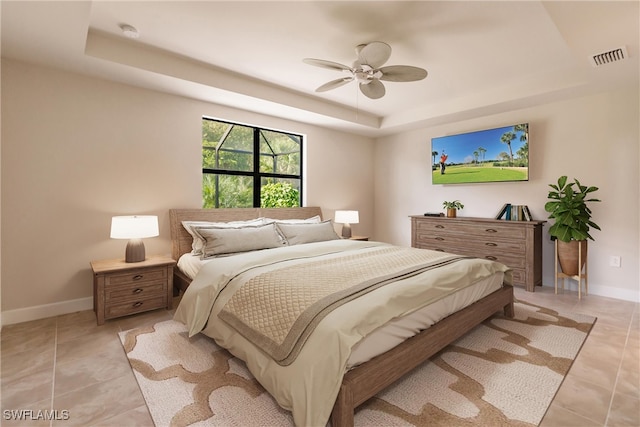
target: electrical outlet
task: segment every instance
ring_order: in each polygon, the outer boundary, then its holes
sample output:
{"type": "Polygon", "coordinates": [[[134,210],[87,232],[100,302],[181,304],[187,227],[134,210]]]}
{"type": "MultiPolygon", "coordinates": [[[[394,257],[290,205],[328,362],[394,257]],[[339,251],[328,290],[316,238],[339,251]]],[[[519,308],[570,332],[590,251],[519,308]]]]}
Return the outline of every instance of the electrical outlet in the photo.
{"type": "Polygon", "coordinates": [[[609,265],[612,267],[621,267],[621,257],[619,256],[610,256],[610,258],[609,265]]]}

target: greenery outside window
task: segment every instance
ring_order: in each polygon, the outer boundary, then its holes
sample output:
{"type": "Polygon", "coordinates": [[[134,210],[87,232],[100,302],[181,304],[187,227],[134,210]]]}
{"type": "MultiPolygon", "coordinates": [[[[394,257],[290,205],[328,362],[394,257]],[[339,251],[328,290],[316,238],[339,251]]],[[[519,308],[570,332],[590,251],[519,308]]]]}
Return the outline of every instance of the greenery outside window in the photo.
{"type": "Polygon", "coordinates": [[[206,118],[202,119],[202,192],[204,208],[267,207],[294,207],[301,206],[302,194],[302,136],[295,134],[206,118]]]}

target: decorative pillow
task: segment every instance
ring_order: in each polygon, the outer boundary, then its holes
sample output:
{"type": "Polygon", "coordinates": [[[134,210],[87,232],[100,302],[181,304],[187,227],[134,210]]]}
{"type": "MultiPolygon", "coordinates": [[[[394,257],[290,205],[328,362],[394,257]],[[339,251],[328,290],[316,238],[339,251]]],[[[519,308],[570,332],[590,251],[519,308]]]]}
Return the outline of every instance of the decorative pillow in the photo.
{"type": "Polygon", "coordinates": [[[276,225],[290,246],[299,244],[317,242],[340,239],[334,230],[331,220],[327,220],[319,223],[299,223],[295,224],[281,223],[277,223],[276,225]]]}
{"type": "Polygon", "coordinates": [[[202,249],[204,245],[204,240],[194,231],[194,227],[203,227],[205,226],[223,228],[239,228],[249,226],[255,226],[264,224],[263,218],[259,218],[243,221],[221,222],[193,221],[182,221],[182,224],[185,229],[193,238],[192,247],[192,255],[202,255],[202,249]]]}
{"type": "Polygon", "coordinates": [[[281,247],[285,245],[276,228],[275,224],[266,224],[257,226],[249,226],[240,228],[220,227],[194,227],[195,232],[200,235],[204,241],[204,245],[202,249],[202,259],[226,254],[281,247]]]}

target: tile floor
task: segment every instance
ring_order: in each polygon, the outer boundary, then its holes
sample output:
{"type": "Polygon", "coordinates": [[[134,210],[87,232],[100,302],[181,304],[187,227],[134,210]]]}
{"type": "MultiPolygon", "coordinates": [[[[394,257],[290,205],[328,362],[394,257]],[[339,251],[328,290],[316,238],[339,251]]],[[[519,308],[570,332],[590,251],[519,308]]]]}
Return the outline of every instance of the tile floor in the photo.
{"type": "MultiPolygon", "coordinates": [[[[6,426],[154,426],[117,335],[121,331],[171,318],[172,313],[164,309],[110,321],[97,327],[93,311],[86,311],[2,327],[1,336],[1,425],[6,426]],[[8,420],[11,414],[5,411],[21,409],[58,411],[55,421],[24,421],[8,420]]],[[[588,296],[578,301],[576,292],[555,295],[552,288],[544,287],[531,294],[516,287],[516,298],[565,312],[577,312],[597,316],[598,320],[542,422],[541,427],[562,426],[640,426],[640,304],[595,296],[588,296]]]]}

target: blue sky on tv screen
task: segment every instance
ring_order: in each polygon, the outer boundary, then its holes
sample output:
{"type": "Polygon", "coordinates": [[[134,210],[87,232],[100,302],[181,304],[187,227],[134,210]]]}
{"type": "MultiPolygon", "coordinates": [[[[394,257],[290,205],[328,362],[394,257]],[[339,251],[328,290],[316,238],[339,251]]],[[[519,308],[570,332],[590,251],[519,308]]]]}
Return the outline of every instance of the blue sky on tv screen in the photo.
{"type": "MultiPolygon", "coordinates": [[[[514,132],[514,125],[504,127],[441,137],[432,138],[432,151],[439,152],[435,161],[438,164],[443,151],[448,155],[447,163],[466,163],[470,162],[474,159],[473,152],[482,146],[486,151],[483,157],[485,161],[498,159],[498,154],[502,152],[510,153],[507,144],[501,142],[501,138],[504,133],[510,131],[514,132]]],[[[516,137],[511,143],[511,149],[515,158],[517,150],[524,145],[527,141],[521,141],[520,138],[524,132],[516,131],[516,137]]]]}

